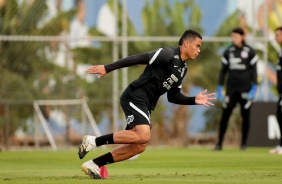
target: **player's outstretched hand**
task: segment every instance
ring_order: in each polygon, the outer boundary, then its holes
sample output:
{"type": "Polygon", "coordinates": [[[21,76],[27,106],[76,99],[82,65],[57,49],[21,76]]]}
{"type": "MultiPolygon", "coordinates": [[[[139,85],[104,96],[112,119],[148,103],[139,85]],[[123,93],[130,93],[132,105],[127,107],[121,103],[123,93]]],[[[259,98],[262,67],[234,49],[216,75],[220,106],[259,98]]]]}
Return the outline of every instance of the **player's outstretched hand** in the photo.
{"type": "Polygon", "coordinates": [[[100,78],[106,75],[107,72],[106,71],[104,65],[93,65],[95,66],[90,66],[87,70],[88,73],[91,74],[98,74],[98,78],[100,78]]]}
{"type": "Polygon", "coordinates": [[[210,106],[214,106],[214,104],[209,101],[216,100],[215,95],[215,93],[205,94],[207,93],[207,89],[197,95],[195,98],[195,103],[198,105],[202,105],[207,107],[210,106]]]}

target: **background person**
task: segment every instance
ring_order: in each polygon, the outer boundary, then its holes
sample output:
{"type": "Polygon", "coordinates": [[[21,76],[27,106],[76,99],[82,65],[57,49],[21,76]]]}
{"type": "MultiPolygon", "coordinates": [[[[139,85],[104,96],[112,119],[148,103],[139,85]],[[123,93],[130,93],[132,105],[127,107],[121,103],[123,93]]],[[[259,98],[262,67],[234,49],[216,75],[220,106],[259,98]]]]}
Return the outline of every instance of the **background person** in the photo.
{"type": "Polygon", "coordinates": [[[220,122],[218,137],[218,141],[213,150],[221,150],[225,132],[227,128],[227,124],[234,107],[239,103],[241,107],[241,113],[243,121],[242,126],[242,134],[241,149],[244,150],[246,149],[246,144],[250,123],[250,112],[251,104],[254,98],[256,93],[257,83],[257,71],[256,64],[258,60],[255,50],[245,43],[245,36],[244,32],[242,28],[235,28],[232,32],[232,45],[227,48],[224,53],[222,59],[222,66],[219,77],[219,84],[217,90],[217,99],[222,102],[223,110],[222,116],[220,122]],[[225,76],[228,72],[228,77],[226,87],[226,95],[224,96],[222,91],[224,83],[225,76]]]}
{"type": "MultiPolygon", "coordinates": [[[[276,114],[279,126],[280,132],[280,142],[278,146],[270,151],[271,154],[282,154],[282,51],[280,51],[279,56],[279,61],[277,67],[277,90],[279,94],[279,98],[277,102],[277,109],[276,114]]],[[[277,42],[281,47],[282,45],[282,27],[277,27],[275,30],[275,38],[277,42]]]]}

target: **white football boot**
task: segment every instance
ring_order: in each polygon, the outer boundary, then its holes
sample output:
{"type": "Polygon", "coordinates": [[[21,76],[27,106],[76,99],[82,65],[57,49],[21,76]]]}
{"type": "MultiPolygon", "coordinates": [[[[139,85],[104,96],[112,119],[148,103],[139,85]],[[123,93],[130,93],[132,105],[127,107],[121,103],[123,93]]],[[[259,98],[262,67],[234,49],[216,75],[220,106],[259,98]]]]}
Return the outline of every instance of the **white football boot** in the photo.
{"type": "Polygon", "coordinates": [[[90,160],[82,164],[81,168],[84,173],[88,175],[93,179],[101,179],[100,170],[99,166],[94,163],[93,160],[90,160]]]}
{"type": "Polygon", "coordinates": [[[85,135],[82,140],[82,143],[78,149],[78,154],[80,159],[84,158],[84,157],[89,151],[93,151],[96,147],[96,143],[95,141],[96,137],[95,136],[85,135]]]}
{"type": "Polygon", "coordinates": [[[277,146],[276,148],[270,150],[269,153],[272,154],[282,154],[282,147],[281,146],[277,146]]]}

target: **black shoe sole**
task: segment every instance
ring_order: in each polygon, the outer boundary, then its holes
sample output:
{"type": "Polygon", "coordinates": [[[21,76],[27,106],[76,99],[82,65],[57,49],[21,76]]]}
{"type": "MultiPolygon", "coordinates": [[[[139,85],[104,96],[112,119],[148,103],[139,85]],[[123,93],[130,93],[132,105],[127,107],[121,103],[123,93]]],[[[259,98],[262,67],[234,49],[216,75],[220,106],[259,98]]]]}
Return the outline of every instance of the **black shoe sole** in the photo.
{"type": "Polygon", "coordinates": [[[82,165],[82,170],[85,174],[89,176],[93,179],[102,179],[100,175],[94,172],[90,169],[83,166],[82,165]]]}
{"type": "Polygon", "coordinates": [[[78,150],[78,154],[80,159],[81,159],[85,158],[83,157],[89,152],[85,150],[83,151],[81,151],[81,147],[79,147],[78,150]]]}
{"type": "Polygon", "coordinates": [[[88,169],[88,175],[93,179],[103,179],[100,177],[101,176],[95,173],[91,171],[93,170],[88,169]]]}

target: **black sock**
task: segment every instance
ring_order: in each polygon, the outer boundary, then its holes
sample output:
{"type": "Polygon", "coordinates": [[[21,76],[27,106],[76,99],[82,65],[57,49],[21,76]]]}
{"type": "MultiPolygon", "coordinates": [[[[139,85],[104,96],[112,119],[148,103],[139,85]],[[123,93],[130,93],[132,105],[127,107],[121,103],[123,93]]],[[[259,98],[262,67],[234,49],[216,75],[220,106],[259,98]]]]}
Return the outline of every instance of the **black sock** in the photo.
{"type": "Polygon", "coordinates": [[[93,159],[93,162],[100,167],[108,164],[114,163],[114,160],[111,153],[109,153],[111,152],[107,153],[97,158],[93,159]]]}
{"type": "Polygon", "coordinates": [[[97,147],[102,145],[109,144],[114,144],[113,136],[113,132],[112,134],[109,134],[101,136],[96,138],[96,145],[97,147]]]}

